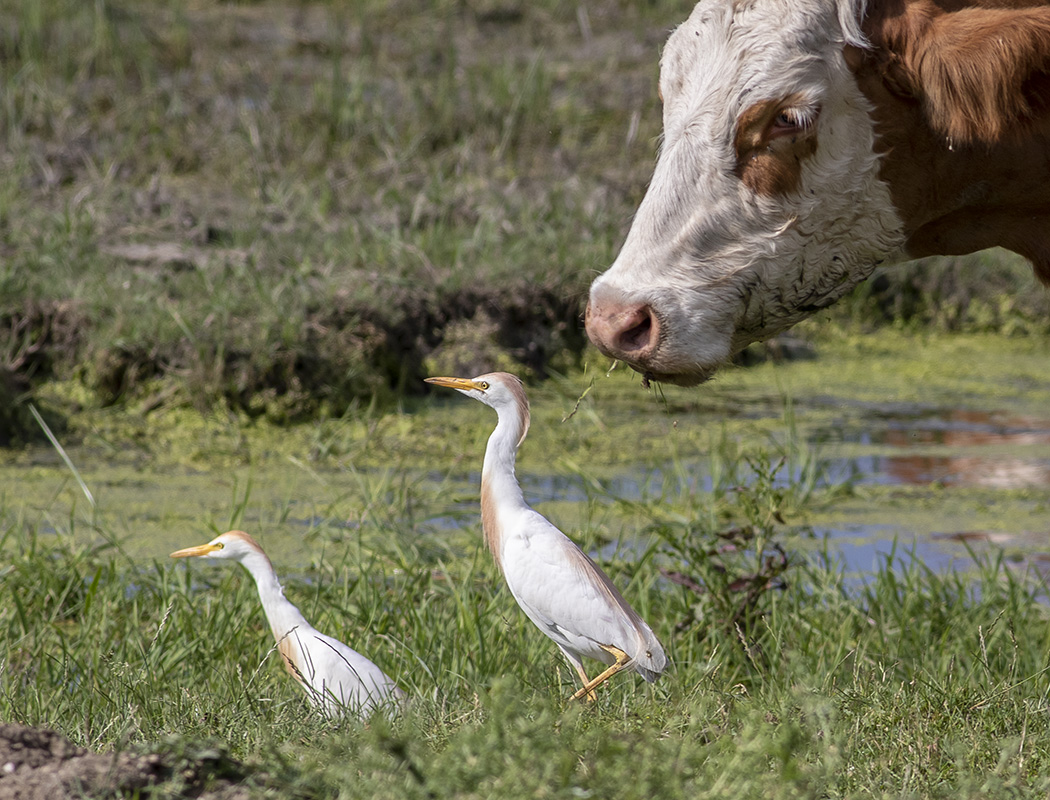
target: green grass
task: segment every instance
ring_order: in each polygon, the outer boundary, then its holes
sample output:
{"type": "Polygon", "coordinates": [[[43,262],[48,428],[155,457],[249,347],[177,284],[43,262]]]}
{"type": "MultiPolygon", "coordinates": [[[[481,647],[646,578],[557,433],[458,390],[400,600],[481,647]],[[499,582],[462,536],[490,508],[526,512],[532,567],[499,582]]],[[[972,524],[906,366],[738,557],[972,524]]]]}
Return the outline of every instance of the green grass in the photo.
{"type": "MultiPolygon", "coordinates": [[[[0,87],[4,169],[0,175],[0,441],[30,436],[36,427],[23,411],[26,396],[53,379],[78,384],[78,404],[51,402],[56,422],[87,406],[191,406],[206,412],[229,409],[280,422],[341,415],[352,403],[378,400],[389,407],[431,369],[453,366],[474,374],[499,363],[540,377],[576,366],[586,345],[580,318],[590,279],[610,265],[651,175],[661,128],[656,82],[660,46],[693,2],[496,3],[254,2],[11,0],[0,5],[0,87]]],[[[887,272],[835,312],[840,321],[1045,333],[1048,295],[1033,289],[1030,269],[1000,253],[887,272]]]]}
{"type": "Polygon", "coordinates": [[[648,178],[660,119],[655,83],[659,41],[688,4],[604,2],[584,10],[548,1],[526,7],[455,3],[153,3],[131,0],[91,3],[52,0],[0,5],[0,86],[4,87],[5,169],[0,181],[0,216],[4,221],[0,319],[24,327],[41,349],[11,370],[32,386],[43,377],[77,378],[95,403],[112,404],[162,394],[165,403],[233,407],[277,419],[340,412],[354,399],[390,398],[423,372],[423,359],[442,356],[446,328],[460,321],[498,319],[487,346],[538,372],[572,362],[583,346],[578,303],[591,277],[606,265],[648,178]]]}
{"type": "MultiPolygon", "coordinates": [[[[287,593],[316,626],[372,656],[413,698],[404,717],[361,724],[320,719],[280,667],[249,576],[234,565],[132,559],[96,512],[85,507],[45,523],[0,507],[5,558],[0,593],[0,720],[55,727],[86,747],[155,752],[240,776],[261,795],[374,798],[587,796],[664,797],[1011,797],[1050,790],[1050,719],[1047,715],[1050,635],[1044,585],[1016,573],[999,557],[975,554],[977,566],[966,574],[936,574],[918,563],[885,565],[860,583],[824,553],[808,559],[789,551],[789,567],[750,595],[733,581],[759,575],[771,555],[810,510],[835,499],[813,485],[813,455],[794,445],[745,449],[726,439],[714,452],[719,478],[709,493],[690,485],[686,466],[655,495],[635,504],[598,489],[572,530],[589,548],[608,544],[610,501],[619,520],[649,521],[640,538],[615,542],[602,563],[657,632],[673,661],[668,673],[652,688],[630,675],[604,689],[594,707],[567,703],[576,675],[512,602],[473,522],[444,534],[405,520],[444,513],[449,501],[440,485],[412,485],[390,476],[359,474],[349,494],[384,498],[349,529],[325,524],[309,535],[306,562],[284,574],[287,593]],[[705,590],[700,593],[662,578],[661,569],[687,571],[705,590]],[[798,480],[785,484],[770,479],[782,462],[793,459],[798,480]],[[750,536],[726,539],[736,529],[750,536]]],[[[246,525],[247,492],[231,507],[229,525],[246,525]]],[[[159,788],[160,796],[181,791],[177,776],[159,788]]]]}

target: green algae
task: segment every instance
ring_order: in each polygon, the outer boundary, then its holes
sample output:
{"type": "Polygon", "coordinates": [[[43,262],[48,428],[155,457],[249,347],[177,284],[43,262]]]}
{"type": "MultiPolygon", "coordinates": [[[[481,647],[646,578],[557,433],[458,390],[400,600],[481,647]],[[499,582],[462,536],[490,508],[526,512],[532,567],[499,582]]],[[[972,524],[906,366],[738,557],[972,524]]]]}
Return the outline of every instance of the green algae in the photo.
{"type": "MultiPolygon", "coordinates": [[[[1044,403],[1050,389],[1046,341],[978,335],[910,334],[887,330],[873,336],[819,330],[816,360],[729,369],[701,387],[642,386],[638,375],[593,359],[583,370],[530,387],[534,423],[519,456],[519,474],[535,505],[590,542],[624,541],[661,514],[691,514],[715,472],[736,469],[747,455],[795,453],[812,464],[860,464],[889,459],[957,459],[977,475],[1003,462],[1024,465],[1050,463],[1047,438],[1024,444],[995,438],[983,443],[865,441],[898,415],[948,419],[959,410],[1005,414],[1050,431],[1044,403]]],[[[5,451],[1,462],[7,519],[77,536],[115,539],[134,559],[152,559],[236,525],[258,534],[277,559],[305,566],[320,547],[354,538],[429,537],[471,546],[477,535],[477,481],[486,439],[496,420],[491,411],[455,394],[438,392],[391,410],[352,406],[343,416],[283,427],[236,413],[203,415],[186,408],[158,408],[147,411],[84,408],[72,414],[61,440],[95,500],[92,506],[53,448],[43,445],[5,451]]],[[[1047,483],[1003,480],[952,485],[944,480],[866,482],[865,475],[842,471],[793,507],[791,522],[801,529],[876,530],[879,535],[909,537],[984,531],[1020,540],[1043,525],[1050,498],[1047,483]]],[[[56,383],[41,394],[46,402],[61,405],[69,388],[56,383]]]]}

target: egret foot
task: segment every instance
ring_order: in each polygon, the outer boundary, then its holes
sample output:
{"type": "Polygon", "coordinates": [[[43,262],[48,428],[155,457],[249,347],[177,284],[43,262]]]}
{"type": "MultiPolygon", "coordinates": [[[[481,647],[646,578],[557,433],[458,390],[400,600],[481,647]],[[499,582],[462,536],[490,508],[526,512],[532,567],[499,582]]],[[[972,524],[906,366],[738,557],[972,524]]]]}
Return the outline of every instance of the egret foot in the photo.
{"type": "MultiPolygon", "coordinates": [[[[590,700],[594,696],[594,690],[626,666],[631,660],[625,652],[613,646],[601,645],[602,649],[614,656],[616,660],[614,664],[609,667],[590,682],[585,682],[584,686],[573,695],[569,700],[578,700],[585,696],[590,700]]],[[[580,672],[582,677],[582,668],[580,672]]]]}

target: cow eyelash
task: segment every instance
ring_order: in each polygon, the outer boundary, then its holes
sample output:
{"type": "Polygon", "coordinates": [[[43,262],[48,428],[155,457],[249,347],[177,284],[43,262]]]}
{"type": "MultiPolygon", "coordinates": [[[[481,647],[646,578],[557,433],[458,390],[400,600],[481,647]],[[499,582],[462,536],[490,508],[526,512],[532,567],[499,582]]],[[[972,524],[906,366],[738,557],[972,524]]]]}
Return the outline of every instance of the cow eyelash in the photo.
{"type": "Polygon", "coordinates": [[[781,110],[774,119],[774,125],[781,128],[788,128],[802,130],[809,128],[815,121],[817,113],[817,109],[813,108],[802,108],[794,107],[781,110]]]}

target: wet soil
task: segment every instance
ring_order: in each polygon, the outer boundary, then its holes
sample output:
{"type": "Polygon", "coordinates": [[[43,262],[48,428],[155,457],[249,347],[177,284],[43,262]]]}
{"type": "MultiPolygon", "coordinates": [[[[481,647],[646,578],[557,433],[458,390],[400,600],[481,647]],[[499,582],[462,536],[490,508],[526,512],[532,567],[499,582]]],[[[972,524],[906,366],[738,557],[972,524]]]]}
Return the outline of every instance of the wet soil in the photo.
{"type": "Polygon", "coordinates": [[[220,800],[237,800],[250,796],[246,788],[237,785],[245,776],[244,767],[218,751],[203,751],[192,762],[184,753],[160,752],[141,754],[111,752],[97,753],[75,745],[70,740],[53,730],[12,724],[0,724],[0,800],[56,800],[60,798],[87,797],[95,798],[148,795],[152,790],[166,783],[164,794],[220,800]]]}

